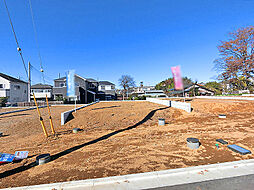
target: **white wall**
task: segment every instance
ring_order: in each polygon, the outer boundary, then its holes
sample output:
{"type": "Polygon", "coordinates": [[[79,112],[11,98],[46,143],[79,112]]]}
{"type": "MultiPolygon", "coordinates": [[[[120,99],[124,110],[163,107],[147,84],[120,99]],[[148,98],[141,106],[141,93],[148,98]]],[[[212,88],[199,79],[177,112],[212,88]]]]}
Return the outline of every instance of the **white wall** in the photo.
{"type": "Polygon", "coordinates": [[[105,86],[105,90],[111,90],[111,85],[99,85],[98,88],[99,91],[103,90],[101,88],[101,86],[105,86]]]}
{"type": "MultiPolygon", "coordinates": [[[[52,97],[52,93],[50,92],[34,92],[35,98],[46,98],[46,94],[47,96],[48,99],[52,97]]],[[[33,95],[31,95],[32,100],[33,99],[33,95]]]]}
{"type": "Polygon", "coordinates": [[[0,88],[0,97],[8,97],[10,94],[8,90],[10,89],[10,82],[7,80],[1,77],[0,78],[0,84],[4,85],[3,86],[3,88],[0,88]]]}
{"type": "Polygon", "coordinates": [[[0,78],[0,84],[3,84],[3,88],[6,89],[10,89],[10,82],[7,80],[1,77],[0,78]]]}
{"type": "Polygon", "coordinates": [[[111,90],[111,85],[106,85],[105,88],[105,90],[111,90]]]}
{"type": "Polygon", "coordinates": [[[0,89],[0,97],[7,97],[7,90],[5,89],[0,89]]]}

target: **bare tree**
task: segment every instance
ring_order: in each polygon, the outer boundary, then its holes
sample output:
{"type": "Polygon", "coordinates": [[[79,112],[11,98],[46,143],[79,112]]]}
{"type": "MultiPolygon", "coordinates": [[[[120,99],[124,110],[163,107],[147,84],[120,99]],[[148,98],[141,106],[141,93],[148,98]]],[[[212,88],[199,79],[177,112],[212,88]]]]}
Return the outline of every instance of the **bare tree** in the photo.
{"type": "Polygon", "coordinates": [[[250,27],[241,28],[234,32],[229,33],[230,39],[227,41],[221,41],[221,43],[218,47],[220,54],[220,58],[216,60],[215,59],[216,67],[220,73],[218,78],[224,81],[228,81],[233,84],[235,88],[239,90],[242,89],[248,89],[253,78],[254,72],[254,26],[248,26],[250,27]]]}
{"type": "Polygon", "coordinates": [[[129,75],[122,75],[120,79],[119,80],[119,84],[123,89],[123,93],[122,91],[123,96],[123,100],[124,100],[124,96],[125,96],[129,89],[129,88],[134,87],[135,87],[135,82],[133,78],[129,75]]]}

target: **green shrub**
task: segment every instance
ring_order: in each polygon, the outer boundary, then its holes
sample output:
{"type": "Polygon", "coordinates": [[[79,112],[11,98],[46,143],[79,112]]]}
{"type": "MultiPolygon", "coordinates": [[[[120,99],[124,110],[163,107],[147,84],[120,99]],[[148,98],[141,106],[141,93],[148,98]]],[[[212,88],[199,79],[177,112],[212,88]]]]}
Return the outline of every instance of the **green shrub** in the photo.
{"type": "Polygon", "coordinates": [[[8,100],[8,97],[0,97],[0,106],[3,107],[4,107],[8,100]]]}

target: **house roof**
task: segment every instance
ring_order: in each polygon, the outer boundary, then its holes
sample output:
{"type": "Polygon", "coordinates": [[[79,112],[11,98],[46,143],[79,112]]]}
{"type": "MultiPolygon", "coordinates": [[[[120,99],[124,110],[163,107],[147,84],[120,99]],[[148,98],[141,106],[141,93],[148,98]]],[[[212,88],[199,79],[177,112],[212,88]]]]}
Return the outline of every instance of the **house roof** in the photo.
{"type": "Polygon", "coordinates": [[[2,73],[0,73],[0,77],[1,77],[9,81],[14,82],[27,83],[27,82],[21,80],[7,75],[2,73]]]}
{"type": "Polygon", "coordinates": [[[108,81],[99,81],[99,85],[116,85],[108,81]]]}
{"type": "Polygon", "coordinates": [[[195,84],[198,86],[208,91],[215,93],[216,92],[212,90],[205,87],[204,85],[200,84],[195,84]]]}
{"type": "MultiPolygon", "coordinates": [[[[89,82],[99,82],[97,80],[90,78],[84,78],[76,74],[75,75],[75,76],[85,80],[89,82]]],[[[62,77],[60,78],[53,80],[55,81],[61,81],[66,80],[66,77],[62,77]]]]}
{"type": "MultiPolygon", "coordinates": [[[[196,85],[197,86],[201,88],[214,93],[214,91],[209,89],[204,86],[200,84],[190,84],[192,85],[188,85],[184,86],[184,92],[188,92],[191,90],[187,88],[189,88],[196,85]]],[[[168,93],[172,94],[176,94],[183,93],[183,90],[177,90],[172,89],[168,90],[171,91],[168,93]]]]}
{"type": "MultiPolygon", "coordinates": [[[[186,89],[194,85],[195,84],[187,84],[189,85],[184,85],[184,89],[186,89]]],[[[181,92],[184,90],[176,90],[173,88],[171,89],[168,90],[171,91],[176,91],[179,92],[177,91],[181,92]]]]}
{"type": "Polygon", "coordinates": [[[62,78],[54,79],[54,81],[59,81],[66,80],[66,77],[60,77],[62,78]]]}
{"type": "Polygon", "coordinates": [[[85,79],[89,82],[99,82],[96,80],[91,78],[87,78],[85,79]]]}
{"type": "Polygon", "coordinates": [[[39,83],[39,84],[32,85],[31,88],[32,89],[51,89],[52,87],[52,86],[47,84],[43,84],[39,83]]]}

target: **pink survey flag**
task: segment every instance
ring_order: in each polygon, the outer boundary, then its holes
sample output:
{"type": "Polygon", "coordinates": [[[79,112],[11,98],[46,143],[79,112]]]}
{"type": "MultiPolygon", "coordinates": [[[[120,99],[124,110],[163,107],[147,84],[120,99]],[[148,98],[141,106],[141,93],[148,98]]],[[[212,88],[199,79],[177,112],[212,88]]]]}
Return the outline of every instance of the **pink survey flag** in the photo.
{"type": "Polygon", "coordinates": [[[175,90],[183,90],[183,84],[181,75],[180,66],[174,66],[176,67],[171,67],[171,70],[173,75],[175,90]]]}

